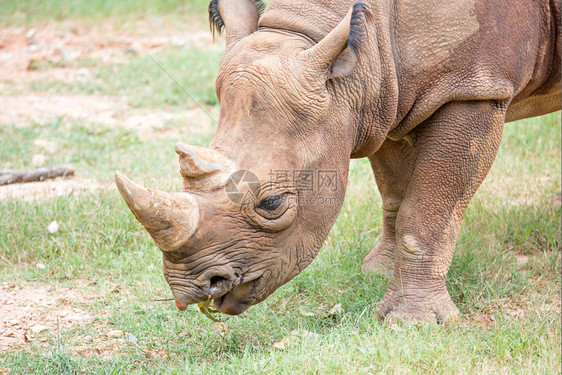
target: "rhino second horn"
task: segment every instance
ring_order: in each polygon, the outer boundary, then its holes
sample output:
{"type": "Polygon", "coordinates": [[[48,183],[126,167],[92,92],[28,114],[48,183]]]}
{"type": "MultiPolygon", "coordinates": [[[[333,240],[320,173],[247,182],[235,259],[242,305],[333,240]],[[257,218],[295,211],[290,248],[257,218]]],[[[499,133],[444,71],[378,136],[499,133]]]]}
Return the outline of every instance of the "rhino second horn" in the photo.
{"type": "Polygon", "coordinates": [[[175,151],[179,156],[180,172],[183,178],[185,191],[208,191],[223,187],[225,185],[229,175],[235,171],[234,162],[229,159],[216,149],[177,143],[175,147],[175,151]]]}
{"type": "Polygon", "coordinates": [[[175,251],[187,242],[193,235],[197,229],[199,218],[199,209],[197,201],[191,194],[183,192],[174,194],[147,189],[137,184],[118,171],[115,171],[115,182],[123,198],[136,218],[147,230],[155,242],[162,251],[175,251]]]}
{"type": "Polygon", "coordinates": [[[182,143],[176,143],[175,150],[180,158],[180,170],[183,176],[190,177],[199,177],[219,172],[223,169],[216,159],[215,155],[212,154],[212,150],[203,147],[197,146],[186,145],[182,143]]]}

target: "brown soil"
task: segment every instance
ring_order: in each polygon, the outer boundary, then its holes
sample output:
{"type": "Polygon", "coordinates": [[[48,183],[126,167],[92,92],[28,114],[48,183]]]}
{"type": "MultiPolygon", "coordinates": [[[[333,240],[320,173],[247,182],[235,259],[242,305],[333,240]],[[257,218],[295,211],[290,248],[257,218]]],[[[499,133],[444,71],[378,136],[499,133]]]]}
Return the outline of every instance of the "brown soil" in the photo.
{"type": "Polygon", "coordinates": [[[54,180],[47,180],[39,182],[24,183],[0,186],[0,202],[4,201],[17,199],[26,201],[46,199],[66,195],[80,193],[85,191],[98,190],[102,189],[105,190],[113,188],[113,184],[103,183],[95,180],[78,178],[62,178],[54,180]]]}
{"type": "Polygon", "coordinates": [[[91,27],[85,27],[77,23],[53,23],[37,28],[26,29],[19,27],[0,27],[0,81],[7,81],[17,82],[34,80],[40,78],[47,77],[68,82],[73,82],[78,78],[76,69],[59,69],[52,72],[36,71],[32,69],[34,63],[49,62],[55,66],[68,64],[78,59],[89,58],[105,63],[125,61],[128,55],[144,52],[154,52],[166,46],[182,46],[188,44],[209,46],[212,42],[212,35],[207,31],[202,31],[178,33],[177,29],[161,24],[156,24],[141,20],[135,24],[131,31],[118,30],[115,23],[109,22],[91,27]]]}
{"type": "MultiPolygon", "coordinates": [[[[120,126],[135,130],[142,140],[148,140],[155,135],[173,136],[179,140],[182,136],[177,128],[165,126],[170,123],[208,123],[199,109],[183,110],[179,112],[131,108],[125,99],[98,95],[70,94],[61,95],[48,92],[30,92],[28,83],[38,80],[58,81],[68,83],[94,80],[87,68],[77,68],[73,62],[79,59],[93,59],[101,64],[125,61],[137,53],[154,52],[167,46],[198,45],[216,49],[220,47],[212,44],[212,36],[208,31],[180,32],[177,27],[161,22],[141,20],[125,28],[111,21],[88,27],[72,22],[54,23],[30,29],[0,26],[0,93],[0,123],[13,124],[17,127],[25,127],[33,122],[40,123],[62,117],[86,124],[99,124],[103,126],[120,126]],[[43,64],[41,69],[35,70],[36,64],[43,64]]],[[[77,193],[88,190],[106,189],[107,185],[83,176],[76,178],[25,184],[8,185],[0,187],[0,201],[11,199],[23,199],[28,200],[52,197],[73,192],[77,193]]],[[[38,157],[40,161],[43,155],[57,153],[57,144],[38,139],[38,157]]],[[[0,164],[0,171],[8,171],[12,166],[0,164]]]]}
{"type": "Polygon", "coordinates": [[[76,305],[87,302],[85,297],[81,294],[79,289],[63,288],[57,288],[49,286],[21,283],[15,284],[4,282],[0,287],[0,351],[9,348],[24,347],[27,342],[34,341],[44,342],[59,329],[69,330],[71,326],[90,324],[94,321],[94,316],[76,305]]]}
{"type": "Polygon", "coordinates": [[[29,350],[32,344],[40,345],[46,349],[57,347],[61,333],[72,332],[81,327],[90,327],[89,334],[77,333],[73,336],[70,348],[72,355],[88,356],[94,355],[104,358],[113,358],[127,345],[134,345],[149,357],[159,357],[165,355],[165,351],[158,349],[137,345],[137,339],[130,333],[109,325],[105,319],[106,313],[91,313],[81,307],[89,305],[102,298],[91,293],[84,293],[82,289],[88,285],[85,280],[75,288],[46,286],[40,284],[20,282],[16,284],[5,282],[0,285],[0,352],[7,350],[29,350]]]}
{"type": "MultiPolygon", "coordinates": [[[[125,99],[95,95],[64,95],[30,91],[29,84],[38,80],[57,81],[71,84],[94,79],[87,68],[78,68],[73,62],[79,59],[94,59],[101,64],[125,61],[136,53],[153,52],[171,45],[179,47],[186,44],[211,46],[212,36],[208,31],[181,33],[176,28],[146,21],[138,21],[126,30],[109,22],[89,28],[70,23],[49,24],[36,29],[0,26],[0,123],[24,127],[33,122],[41,123],[61,117],[78,121],[83,124],[99,124],[103,126],[119,126],[136,131],[141,139],[148,140],[155,135],[176,135],[179,141],[181,134],[175,127],[167,127],[166,123],[207,123],[202,112],[196,109],[179,112],[131,108],[125,99]],[[42,69],[35,69],[38,63],[42,69]]],[[[107,358],[113,357],[125,346],[137,339],[104,321],[104,312],[91,312],[86,308],[101,297],[82,289],[86,282],[74,288],[62,287],[18,281],[0,283],[0,350],[29,350],[33,343],[48,348],[56,345],[59,333],[74,332],[81,327],[93,327],[91,336],[73,337],[72,354],[84,356],[95,355],[107,358]]],[[[114,188],[111,183],[98,181],[86,175],[40,182],[0,186],[0,202],[15,199],[27,200],[44,199],[72,193],[114,188]]],[[[34,168],[40,166],[45,157],[59,152],[56,142],[37,138],[34,143],[37,148],[32,163],[34,168]]],[[[166,352],[135,345],[149,356],[163,356],[166,352]]],[[[10,170],[10,166],[0,164],[0,172],[10,170]]],[[[7,373],[10,369],[0,367],[0,373],[7,373]]],[[[220,48],[216,45],[209,48],[220,48]]]]}

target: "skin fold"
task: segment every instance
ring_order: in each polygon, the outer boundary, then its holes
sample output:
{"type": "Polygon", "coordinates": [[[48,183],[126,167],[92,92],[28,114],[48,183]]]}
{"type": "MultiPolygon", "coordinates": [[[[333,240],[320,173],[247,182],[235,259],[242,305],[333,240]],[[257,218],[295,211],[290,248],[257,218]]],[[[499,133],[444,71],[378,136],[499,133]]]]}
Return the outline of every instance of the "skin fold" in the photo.
{"type": "Polygon", "coordinates": [[[216,93],[221,105],[218,129],[209,149],[181,144],[176,145],[185,190],[177,194],[147,190],[118,173],[115,182],[128,205],[163,252],[163,270],[179,309],[211,298],[219,311],[235,315],[260,302],[304,269],[316,257],[343,204],[350,158],[369,158],[383,202],[383,238],[365,258],[362,269],[393,273],[390,286],[376,309],[380,319],[448,322],[459,315],[444,284],[465,209],[491,167],[499,147],[504,123],[560,110],[560,14],[558,2],[462,0],[445,4],[436,0],[389,0],[366,2],[273,0],[262,16],[252,0],[219,0],[211,3],[211,17],[216,28],[226,33],[226,50],[216,80],[216,93]]]}

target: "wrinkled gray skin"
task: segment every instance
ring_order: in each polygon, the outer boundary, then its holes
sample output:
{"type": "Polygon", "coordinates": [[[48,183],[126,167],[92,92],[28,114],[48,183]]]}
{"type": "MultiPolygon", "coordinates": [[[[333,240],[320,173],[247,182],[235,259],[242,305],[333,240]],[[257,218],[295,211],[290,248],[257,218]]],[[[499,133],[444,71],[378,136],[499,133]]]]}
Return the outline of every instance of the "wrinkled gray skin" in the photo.
{"type": "Polygon", "coordinates": [[[340,211],[344,196],[350,158],[369,157],[382,196],[384,214],[382,239],[365,258],[364,270],[394,270],[391,285],[376,309],[380,318],[443,322],[459,316],[444,284],[464,211],[491,166],[500,143],[504,122],[560,110],[560,15],[557,2],[460,0],[448,5],[438,0],[376,1],[354,6],[350,1],[306,1],[274,0],[261,18],[251,0],[220,0],[217,7],[226,27],[227,47],[215,85],[221,107],[219,126],[209,149],[177,145],[185,192],[170,194],[144,189],[118,173],[115,180],[130,208],[164,253],[164,273],[180,310],[193,303],[213,298],[219,311],[235,315],[258,303],[305,268],[315,257],[340,211]],[[327,192],[283,185],[268,175],[272,170],[337,171],[336,204],[306,204],[311,198],[327,192]],[[237,170],[251,170],[262,183],[257,199],[246,199],[241,206],[229,200],[224,188],[229,174],[237,170]],[[277,209],[263,204],[262,199],[281,194],[277,209]]]}

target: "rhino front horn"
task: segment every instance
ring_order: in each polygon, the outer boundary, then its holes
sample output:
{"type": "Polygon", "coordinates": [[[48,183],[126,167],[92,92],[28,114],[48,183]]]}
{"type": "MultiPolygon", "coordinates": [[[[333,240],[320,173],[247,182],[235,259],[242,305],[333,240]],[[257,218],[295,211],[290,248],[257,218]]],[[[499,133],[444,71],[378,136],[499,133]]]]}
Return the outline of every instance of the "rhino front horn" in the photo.
{"type": "Polygon", "coordinates": [[[199,210],[197,202],[191,194],[184,192],[174,194],[147,189],[133,182],[117,170],[115,176],[115,182],[123,198],[136,218],[147,230],[155,242],[162,251],[173,251],[178,249],[191,238],[197,229],[199,218],[199,210]]]}

